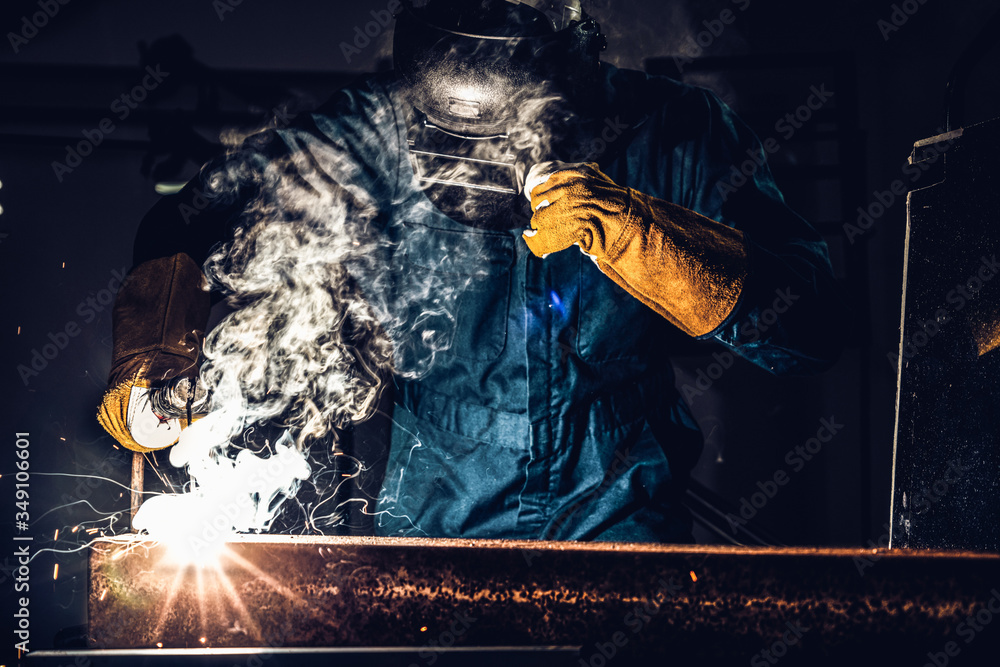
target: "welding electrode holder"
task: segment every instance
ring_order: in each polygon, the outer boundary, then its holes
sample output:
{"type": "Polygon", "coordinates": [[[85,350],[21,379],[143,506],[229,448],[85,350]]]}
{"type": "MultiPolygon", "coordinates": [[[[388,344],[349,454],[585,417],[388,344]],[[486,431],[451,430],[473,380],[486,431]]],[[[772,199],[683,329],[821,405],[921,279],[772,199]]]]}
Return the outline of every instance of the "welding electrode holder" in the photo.
{"type": "Polygon", "coordinates": [[[199,378],[178,377],[161,386],[150,389],[149,394],[150,405],[153,412],[162,418],[186,420],[189,424],[194,418],[208,413],[210,409],[210,396],[203,383],[199,378]]]}

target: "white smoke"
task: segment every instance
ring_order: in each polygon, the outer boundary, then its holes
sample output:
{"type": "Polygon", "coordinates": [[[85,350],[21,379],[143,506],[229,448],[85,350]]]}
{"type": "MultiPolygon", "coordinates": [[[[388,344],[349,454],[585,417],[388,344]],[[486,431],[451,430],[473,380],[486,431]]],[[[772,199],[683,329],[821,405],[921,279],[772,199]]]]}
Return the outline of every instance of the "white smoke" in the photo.
{"type": "MultiPolygon", "coordinates": [[[[316,443],[336,447],[335,430],[370,418],[389,374],[418,378],[430,370],[437,355],[452,343],[455,304],[470,279],[446,280],[436,271],[390,271],[393,255],[408,253],[375,228],[378,208],[366,191],[333,181],[330,175],[344,176],[351,168],[332,146],[314,145],[261,166],[250,166],[246,160],[259,160],[260,153],[237,150],[209,181],[214,190],[234,189],[251,181],[259,192],[232,238],[214,252],[204,266],[211,286],[223,292],[235,309],[206,336],[200,380],[211,395],[211,413],[186,429],[170,454],[170,464],[187,469],[192,482],[186,494],[157,496],[142,505],[133,526],[163,541],[181,545],[184,560],[193,560],[215,552],[205,546],[219,543],[234,532],[267,531],[285,500],[295,496],[302,481],[310,478],[309,451],[316,443]],[[251,448],[241,435],[258,425],[284,430],[277,442],[251,448]]],[[[447,265],[450,250],[429,232],[411,234],[407,240],[447,265]]]]}
{"type": "Polygon", "coordinates": [[[223,410],[216,410],[184,431],[178,443],[170,452],[170,463],[178,467],[187,467],[193,486],[188,493],[155,496],[143,504],[133,521],[133,529],[146,531],[153,537],[169,545],[175,557],[184,562],[203,562],[218,553],[228,536],[236,532],[254,532],[267,530],[280,505],[286,498],[294,496],[300,482],[308,478],[311,471],[309,464],[289,439],[278,441],[270,458],[262,458],[247,449],[240,450],[233,459],[228,456],[230,431],[240,418],[223,410]]]}

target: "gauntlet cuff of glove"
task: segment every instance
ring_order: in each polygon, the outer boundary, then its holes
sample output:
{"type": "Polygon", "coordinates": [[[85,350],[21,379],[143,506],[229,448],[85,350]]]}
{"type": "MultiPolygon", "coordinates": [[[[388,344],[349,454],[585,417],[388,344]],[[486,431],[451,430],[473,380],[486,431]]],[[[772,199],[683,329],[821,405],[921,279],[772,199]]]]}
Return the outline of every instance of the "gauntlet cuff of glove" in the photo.
{"type": "Polygon", "coordinates": [[[181,376],[192,376],[195,372],[210,308],[210,299],[203,274],[195,262],[184,253],[149,261],[135,268],[129,275],[118,294],[112,315],[114,344],[109,384],[138,373],[140,378],[153,381],[181,376]]]}
{"type": "Polygon", "coordinates": [[[686,333],[696,337],[711,333],[725,321],[737,305],[749,272],[747,240],[743,233],[685,208],[629,189],[629,206],[622,218],[622,230],[603,255],[597,255],[595,260],[602,271],[627,291],[686,333]]]}
{"type": "Polygon", "coordinates": [[[210,299],[203,274],[197,264],[186,254],[178,254],[171,257],[147,261],[133,269],[118,293],[112,315],[114,343],[111,367],[108,380],[109,388],[103,398],[97,417],[102,426],[120,443],[131,450],[142,452],[153,451],[138,444],[132,436],[129,425],[129,404],[133,387],[148,388],[178,377],[194,377],[210,309],[210,299]]]}

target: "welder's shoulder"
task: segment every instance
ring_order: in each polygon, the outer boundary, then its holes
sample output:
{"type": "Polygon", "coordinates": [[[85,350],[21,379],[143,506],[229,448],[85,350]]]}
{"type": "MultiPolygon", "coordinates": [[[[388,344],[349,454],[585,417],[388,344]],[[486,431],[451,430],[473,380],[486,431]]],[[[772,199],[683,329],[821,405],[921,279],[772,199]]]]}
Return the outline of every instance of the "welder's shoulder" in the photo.
{"type": "Polygon", "coordinates": [[[396,113],[393,91],[397,84],[394,74],[386,73],[362,75],[349,84],[339,89],[311,115],[332,118],[350,118],[359,120],[364,119],[370,122],[377,122],[381,120],[387,120],[396,113]]]}
{"type": "Polygon", "coordinates": [[[237,162],[262,168],[279,160],[309,152],[322,153],[324,147],[334,146],[353,152],[357,155],[364,155],[366,146],[386,145],[386,137],[394,132],[394,118],[384,118],[394,113],[386,107],[391,103],[384,87],[372,80],[362,78],[336,91],[329,100],[312,112],[299,114],[284,123],[262,129],[243,138],[235,149],[218,159],[225,163],[237,162]]]}
{"type": "Polygon", "coordinates": [[[650,76],[645,84],[650,91],[649,95],[663,100],[654,116],[659,132],[674,145],[683,145],[703,159],[713,160],[728,165],[735,156],[742,156],[748,151],[760,151],[761,142],[754,130],[712,89],[681,83],[666,77],[650,76]]]}
{"type": "Polygon", "coordinates": [[[644,127],[644,133],[661,150],[682,149],[687,152],[700,153],[700,147],[731,143],[738,133],[735,128],[739,123],[731,109],[711,90],[681,82],[665,76],[652,75],[634,70],[614,70],[609,79],[615,113],[620,109],[622,118],[644,127]]]}
{"type": "Polygon", "coordinates": [[[695,135],[711,132],[720,119],[728,118],[732,113],[728,106],[711,90],[679,81],[666,76],[648,74],[641,71],[607,67],[607,80],[615,107],[622,109],[634,109],[639,114],[666,122],[677,131],[682,131],[686,134],[695,135]]]}
{"type": "Polygon", "coordinates": [[[313,148],[322,152],[322,146],[334,147],[338,151],[361,160],[372,158],[378,153],[391,152],[398,149],[399,139],[397,104],[390,92],[391,81],[383,75],[365,75],[337,91],[323,104],[313,112],[299,115],[286,127],[271,130],[271,136],[264,139],[280,139],[279,143],[283,148],[295,151],[313,148]]]}

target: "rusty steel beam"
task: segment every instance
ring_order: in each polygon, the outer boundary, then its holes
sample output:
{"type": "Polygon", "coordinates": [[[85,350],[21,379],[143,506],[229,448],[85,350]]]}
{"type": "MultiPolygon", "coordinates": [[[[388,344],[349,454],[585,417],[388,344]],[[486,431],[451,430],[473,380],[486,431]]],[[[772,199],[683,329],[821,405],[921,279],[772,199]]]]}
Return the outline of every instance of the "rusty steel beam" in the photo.
{"type": "MultiPolygon", "coordinates": [[[[1000,610],[1000,556],[987,554],[859,549],[753,548],[621,544],[355,538],[292,536],[245,536],[229,544],[214,567],[173,565],[164,547],[139,540],[93,551],[90,564],[89,625],[92,648],[129,648],[407,646],[433,651],[442,646],[578,646],[584,664],[599,653],[739,658],[743,665],[764,650],[862,664],[866,660],[919,660],[957,640],[959,625],[992,603],[1000,610]]],[[[1000,614],[995,624],[976,635],[976,644],[960,648],[997,655],[1000,614]]]]}

